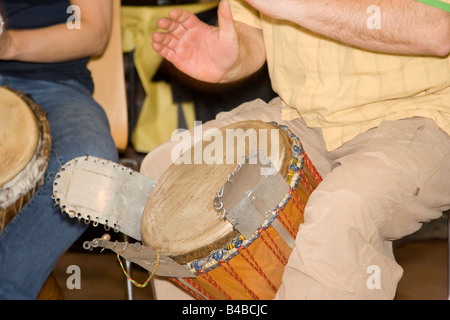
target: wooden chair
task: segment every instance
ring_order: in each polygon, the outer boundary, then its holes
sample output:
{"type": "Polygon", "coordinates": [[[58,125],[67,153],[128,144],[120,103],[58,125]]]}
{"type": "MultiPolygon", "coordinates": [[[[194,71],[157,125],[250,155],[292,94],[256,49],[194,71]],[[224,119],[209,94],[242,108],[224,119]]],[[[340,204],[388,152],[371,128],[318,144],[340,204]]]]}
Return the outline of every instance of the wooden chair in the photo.
{"type": "Polygon", "coordinates": [[[97,102],[104,108],[111,126],[111,132],[119,152],[125,150],[128,144],[128,117],[123,57],[121,34],[120,12],[121,0],[113,0],[113,21],[111,37],[105,52],[100,56],[92,58],[88,64],[88,67],[91,71],[95,86],[93,95],[97,102]]]}

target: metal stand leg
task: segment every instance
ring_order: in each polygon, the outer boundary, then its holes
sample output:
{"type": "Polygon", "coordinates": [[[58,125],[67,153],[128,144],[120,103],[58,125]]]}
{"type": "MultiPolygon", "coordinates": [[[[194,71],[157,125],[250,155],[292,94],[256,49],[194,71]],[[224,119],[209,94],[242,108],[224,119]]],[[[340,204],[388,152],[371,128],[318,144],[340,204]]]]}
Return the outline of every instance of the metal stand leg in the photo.
{"type": "MultiPolygon", "coordinates": [[[[130,168],[133,170],[138,171],[139,169],[139,162],[133,159],[129,159],[125,158],[120,160],[120,164],[121,164],[130,168]]],[[[127,298],[128,300],[132,300],[134,299],[133,290],[133,284],[127,278],[126,282],[127,288],[127,298]]],[[[153,279],[151,279],[149,285],[150,285],[152,298],[154,300],[156,300],[156,295],[154,283],[153,279]]],[[[131,276],[131,262],[127,260],[126,259],[125,266],[124,264],[127,273],[131,276]]],[[[125,234],[121,234],[121,241],[125,242],[129,241],[129,237],[125,234]]]]}
{"type": "MultiPolygon", "coordinates": [[[[128,300],[132,300],[134,299],[133,290],[133,284],[127,278],[126,282],[127,288],[127,298],[128,300]]],[[[156,295],[154,283],[153,279],[151,279],[149,284],[151,292],[151,298],[152,300],[156,300],[156,295]]],[[[131,262],[127,260],[126,259],[125,266],[126,271],[131,278],[131,262]]],[[[121,241],[125,242],[129,241],[129,237],[127,235],[121,234],[121,241]]]]}
{"type": "MultiPolygon", "coordinates": [[[[133,170],[137,171],[139,170],[139,166],[137,161],[133,159],[121,159],[120,162],[121,164],[130,168],[133,170]]],[[[126,279],[127,295],[127,299],[129,300],[133,300],[133,285],[130,280],[126,279]]],[[[127,274],[131,276],[131,262],[127,260],[125,262],[125,267],[127,274]]],[[[121,237],[121,241],[125,242],[129,242],[129,238],[126,234],[121,234],[120,237],[121,237]]]]}
{"type": "Polygon", "coordinates": [[[157,300],[155,288],[154,284],[154,280],[152,279],[150,280],[151,292],[152,296],[152,300],[157,300]]]}
{"type": "MultiPolygon", "coordinates": [[[[133,300],[133,285],[130,280],[126,279],[127,291],[127,299],[129,300],[133,300]]],[[[125,262],[125,267],[127,274],[131,276],[131,262],[127,260],[125,262]]],[[[127,235],[123,234],[121,234],[121,241],[125,242],[129,241],[129,237],[127,235]]]]}

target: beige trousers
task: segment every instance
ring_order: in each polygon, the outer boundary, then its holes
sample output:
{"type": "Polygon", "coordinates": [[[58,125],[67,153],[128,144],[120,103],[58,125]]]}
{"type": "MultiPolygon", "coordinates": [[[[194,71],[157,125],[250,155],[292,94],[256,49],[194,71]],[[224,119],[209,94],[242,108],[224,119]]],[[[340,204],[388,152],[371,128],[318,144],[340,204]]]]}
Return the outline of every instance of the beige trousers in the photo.
{"type": "MultiPolygon", "coordinates": [[[[301,119],[286,122],[281,120],[281,104],[278,98],[267,104],[260,100],[246,103],[229,112],[220,113],[215,120],[203,124],[203,132],[210,128],[220,128],[232,123],[249,120],[274,121],[288,126],[300,139],[307,154],[324,179],[310,197],[304,213],[305,221],[300,227],[294,249],[285,268],[282,282],[275,299],[391,299],[395,296],[397,284],[402,275],[402,268],[396,263],[392,249],[392,241],[412,233],[419,229],[423,222],[441,217],[442,212],[450,208],[450,137],[429,119],[417,118],[383,122],[380,126],[362,134],[333,151],[327,153],[320,129],[309,129],[301,119]]],[[[168,141],[147,155],[142,164],[142,173],[157,180],[172,162],[171,150],[178,141],[168,141]]],[[[192,299],[190,296],[167,280],[156,278],[155,283],[157,299],[192,299]]]]}

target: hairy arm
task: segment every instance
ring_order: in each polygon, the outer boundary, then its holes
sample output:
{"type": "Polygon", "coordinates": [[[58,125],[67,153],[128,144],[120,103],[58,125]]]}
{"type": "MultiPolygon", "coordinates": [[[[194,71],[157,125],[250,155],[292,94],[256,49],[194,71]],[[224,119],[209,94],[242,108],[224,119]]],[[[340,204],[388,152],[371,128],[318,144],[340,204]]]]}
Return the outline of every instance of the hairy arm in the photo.
{"type": "Polygon", "coordinates": [[[223,83],[236,81],[250,75],[260,69],[265,61],[265,52],[262,31],[245,24],[233,21],[228,1],[222,0],[218,10],[218,26],[210,26],[200,21],[193,13],[180,9],[176,9],[170,12],[168,17],[160,20],[157,25],[165,32],[156,32],[153,36],[153,49],[163,57],[169,61],[182,72],[198,80],[213,83],[223,83]]]}
{"type": "MultiPolygon", "coordinates": [[[[288,20],[312,31],[345,43],[365,49],[379,52],[399,54],[432,55],[445,56],[450,52],[450,12],[432,7],[415,0],[278,0],[244,0],[264,14],[277,19],[288,20]],[[379,18],[379,28],[369,27],[370,19],[375,19],[379,18]]],[[[449,4],[449,0],[443,0],[449,4]]]]}
{"type": "Polygon", "coordinates": [[[16,60],[20,61],[50,63],[72,60],[101,54],[106,47],[110,34],[112,18],[112,4],[111,0],[72,0],[70,4],[78,6],[81,10],[80,23],[81,29],[72,29],[68,28],[66,23],[37,29],[19,30],[6,30],[1,37],[0,42],[0,59],[5,60],[16,60]]]}

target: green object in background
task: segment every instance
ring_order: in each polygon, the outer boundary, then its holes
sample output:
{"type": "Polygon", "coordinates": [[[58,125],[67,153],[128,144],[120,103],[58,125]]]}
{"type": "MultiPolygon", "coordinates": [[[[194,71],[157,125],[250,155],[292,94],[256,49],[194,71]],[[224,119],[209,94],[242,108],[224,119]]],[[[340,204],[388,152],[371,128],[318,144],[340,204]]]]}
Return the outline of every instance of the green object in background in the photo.
{"type": "Polygon", "coordinates": [[[442,9],[448,12],[450,12],[450,4],[439,0],[418,0],[418,1],[423,3],[437,8],[442,9]]]}

